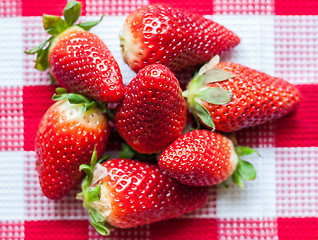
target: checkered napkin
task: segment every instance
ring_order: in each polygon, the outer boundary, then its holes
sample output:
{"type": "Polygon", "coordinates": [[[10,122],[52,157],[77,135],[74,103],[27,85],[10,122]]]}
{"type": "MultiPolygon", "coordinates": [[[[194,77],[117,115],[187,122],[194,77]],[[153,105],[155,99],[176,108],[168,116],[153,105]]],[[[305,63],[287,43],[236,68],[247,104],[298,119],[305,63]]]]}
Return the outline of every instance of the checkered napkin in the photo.
{"type": "Polygon", "coordinates": [[[318,37],[318,0],[224,0],[202,1],[185,0],[181,1],[121,0],[83,0],[83,20],[97,19],[101,14],[105,14],[104,20],[92,30],[106,43],[121,67],[125,83],[129,82],[135,75],[124,63],[120,51],[118,37],[126,15],[138,7],[155,2],[163,2],[205,15],[235,32],[242,39],[239,46],[222,56],[222,60],[228,60],[248,66],[282,78],[298,86],[303,97],[301,105],[297,111],[281,119],[236,133],[239,143],[255,148],[263,157],[251,156],[247,159],[255,165],[258,174],[256,181],[247,183],[244,191],[231,184],[229,190],[221,187],[211,187],[208,203],[198,211],[178,218],[130,229],[117,229],[108,237],[99,236],[89,224],[87,212],[82,209],[81,203],[73,198],[80,189],[76,189],[59,201],[48,200],[42,195],[35,170],[34,136],[39,122],[46,109],[52,104],[51,97],[55,89],[50,84],[48,73],[36,71],[33,67],[34,56],[26,56],[23,51],[39,44],[47,37],[42,28],[42,13],[61,15],[66,0],[0,0],[0,184],[0,239],[4,240],[15,239],[39,240],[52,239],[68,240],[131,239],[142,240],[173,239],[245,239],[318,240],[318,234],[318,37]]]}

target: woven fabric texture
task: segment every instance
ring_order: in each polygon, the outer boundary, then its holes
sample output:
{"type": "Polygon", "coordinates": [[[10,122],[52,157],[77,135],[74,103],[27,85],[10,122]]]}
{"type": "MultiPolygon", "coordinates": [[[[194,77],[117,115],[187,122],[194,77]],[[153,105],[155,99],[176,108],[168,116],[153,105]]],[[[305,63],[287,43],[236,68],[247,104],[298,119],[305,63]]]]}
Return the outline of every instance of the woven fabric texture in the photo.
{"type": "MultiPolygon", "coordinates": [[[[318,89],[318,0],[214,0],[210,1],[134,0],[82,0],[83,8],[81,21],[97,19],[104,13],[104,20],[91,30],[104,41],[120,65],[124,80],[126,84],[136,75],[122,60],[119,37],[126,15],[141,6],[153,3],[164,3],[206,16],[234,31],[241,39],[241,43],[234,49],[222,55],[222,60],[230,60],[284,79],[298,86],[302,95],[302,102],[296,111],[278,120],[272,121],[263,125],[235,132],[239,144],[254,147],[263,157],[252,156],[246,158],[256,166],[257,174],[256,180],[247,184],[243,190],[231,183],[227,190],[221,186],[211,187],[207,204],[197,211],[178,218],[130,229],[116,229],[107,237],[102,237],[90,226],[88,214],[82,207],[82,203],[74,198],[79,189],[75,189],[61,200],[53,201],[44,197],[40,188],[35,167],[34,137],[40,120],[46,110],[52,103],[51,97],[56,87],[51,85],[48,72],[40,72],[34,69],[34,56],[25,55],[23,51],[37,45],[47,38],[42,26],[42,13],[60,15],[67,0],[48,1],[36,0],[0,0],[0,163],[0,240],[47,240],[51,239],[68,240],[99,240],[103,239],[120,240],[124,239],[137,240],[190,239],[203,240],[207,239],[228,240],[244,239],[263,240],[318,240],[318,104],[315,99],[318,89]]],[[[185,87],[191,73],[185,72],[178,76],[182,85],[185,87]]],[[[110,144],[108,151],[117,151],[117,144],[110,144]]]]}

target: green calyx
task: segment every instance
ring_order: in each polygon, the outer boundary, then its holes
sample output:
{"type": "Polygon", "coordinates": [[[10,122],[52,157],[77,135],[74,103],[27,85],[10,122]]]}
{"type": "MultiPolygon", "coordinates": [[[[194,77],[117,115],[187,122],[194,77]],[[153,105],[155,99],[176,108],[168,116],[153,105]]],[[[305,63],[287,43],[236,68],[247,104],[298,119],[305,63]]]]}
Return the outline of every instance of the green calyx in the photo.
{"type": "Polygon", "coordinates": [[[96,107],[103,113],[107,112],[106,111],[106,105],[103,103],[97,102],[99,101],[92,100],[80,94],[74,93],[68,93],[66,89],[64,88],[56,88],[56,94],[53,95],[52,100],[57,101],[64,99],[66,99],[72,104],[82,104],[83,106],[82,111],[85,112],[95,107],[96,107]]]}
{"type": "MultiPolygon", "coordinates": [[[[96,229],[98,233],[105,236],[109,235],[111,227],[106,223],[105,218],[90,204],[93,202],[99,201],[101,197],[101,188],[99,184],[92,186],[92,184],[94,173],[94,169],[97,163],[97,153],[96,146],[92,155],[90,165],[84,164],[80,165],[79,171],[84,171],[86,174],[86,176],[82,183],[82,192],[77,194],[77,199],[83,200],[85,206],[89,211],[92,226],[96,229]]],[[[106,156],[98,161],[98,163],[104,160],[110,156],[106,156]]]]}
{"type": "Polygon", "coordinates": [[[200,124],[199,120],[205,125],[215,131],[215,125],[211,116],[207,108],[201,103],[206,102],[212,104],[218,105],[222,105],[226,104],[232,100],[233,94],[229,91],[225,89],[221,88],[213,87],[209,87],[208,84],[217,82],[225,81],[236,76],[224,70],[216,68],[215,67],[219,61],[219,57],[216,56],[203,66],[190,82],[187,89],[183,92],[183,96],[187,99],[187,105],[197,121],[198,125],[200,124]]]}
{"type": "Polygon", "coordinates": [[[39,45],[29,50],[24,51],[27,54],[38,54],[35,63],[35,68],[41,71],[47,70],[48,66],[48,61],[49,51],[50,47],[56,38],[63,32],[69,28],[73,26],[77,26],[84,30],[89,30],[96,25],[103,19],[103,15],[99,21],[93,21],[81,23],[75,25],[73,24],[77,21],[81,14],[81,2],[75,1],[70,1],[65,7],[63,13],[63,18],[58,16],[50,15],[43,14],[43,26],[46,32],[51,35],[51,37],[39,45]]]}
{"type": "Polygon", "coordinates": [[[151,161],[155,162],[159,159],[156,158],[158,157],[157,154],[144,154],[140,153],[135,150],[129,145],[127,143],[123,143],[121,147],[122,147],[119,157],[119,158],[130,159],[135,159],[140,161],[144,161],[151,162],[151,161]]]}
{"type": "Polygon", "coordinates": [[[127,143],[123,143],[122,146],[122,148],[120,153],[119,158],[131,159],[135,156],[136,152],[136,151],[131,148],[127,143]]]}
{"type": "Polygon", "coordinates": [[[244,186],[243,179],[248,180],[254,180],[256,177],[256,171],[254,167],[251,163],[241,159],[242,156],[246,156],[255,153],[259,155],[261,154],[257,153],[254,149],[248,147],[242,146],[237,146],[235,149],[236,153],[238,156],[238,164],[232,175],[232,181],[238,185],[239,187],[244,188],[244,186]]]}

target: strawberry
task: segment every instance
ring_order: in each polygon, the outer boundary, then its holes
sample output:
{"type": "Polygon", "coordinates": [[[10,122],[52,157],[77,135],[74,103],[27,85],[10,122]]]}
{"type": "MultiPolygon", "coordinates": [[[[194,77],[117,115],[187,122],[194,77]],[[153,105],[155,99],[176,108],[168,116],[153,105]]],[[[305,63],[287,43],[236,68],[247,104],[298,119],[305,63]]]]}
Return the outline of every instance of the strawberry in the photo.
{"type": "Polygon", "coordinates": [[[242,177],[251,180],[255,179],[256,175],[255,169],[250,163],[245,161],[240,158],[240,155],[248,155],[255,151],[246,147],[235,147],[232,141],[221,133],[202,130],[194,130],[180,136],[160,155],[158,163],[159,167],[168,175],[176,179],[181,183],[194,186],[208,186],[218,184],[226,180],[229,176],[233,175],[233,181],[243,188],[242,177]]]}
{"type": "Polygon", "coordinates": [[[64,19],[57,16],[43,15],[43,24],[45,29],[52,37],[40,45],[26,52],[28,54],[33,54],[37,53],[37,58],[35,67],[39,70],[44,70],[48,67],[53,78],[62,86],[72,92],[76,92],[87,96],[102,102],[119,102],[123,96],[123,88],[122,76],[118,64],[107,47],[98,36],[87,31],[92,27],[99,23],[99,21],[87,22],[73,25],[80,15],[81,11],[81,2],[71,1],[66,6],[63,13],[64,19]]]}
{"type": "Polygon", "coordinates": [[[162,173],[157,165],[146,162],[141,162],[137,160],[125,159],[116,159],[108,160],[104,163],[95,165],[97,159],[94,153],[90,166],[83,164],[80,169],[85,171],[87,175],[82,185],[82,193],[78,193],[78,199],[83,199],[85,207],[89,210],[92,224],[101,235],[109,235],[109,229],[113,227],[124,228],[128,228],[136,226],[176,217],[193,211],[200,207],[207,201],[208,193],[208,188],[187,186],[182,184],[162,173]]]}
{"type": "Polygon", "coordinates": [[[39,175],[39,179],[43,194],[50,199],[58,199],[62,197],[72,189],[83,179],[84,174],[78,171],[80,165],[84,163],[89,163],[95,145],[99,157],[105,150],[109,134],[108,121],[102,112],[96,107],[94,102],[90,102],[87,98],[77,94],[68,94],[62,89],[58,89],[59,94],[54,96],[54,100],[59,100],[47,110],[40,122],[35,141],[35,150],[37,158],[36,167],[39,175]]]}
{"type": "Polygon", "coordinates": [[[181,134],[184,129],[186,121],[186,104],[178,81],[173,73],[166,67],[160,64],[155,64],[144,67],[137,75],[126,87],[123,101],[118,106],[114,115],[114,121],[119,133],[133,149],[141,153],[149,154],[153,153],[157,153],[163,150],[176,138],[181,134]]]}
{"type": "Polygon", "coordinates": [[[179,71],[188,67],[202,64],[208,61],[214,56],[234,47],[239,44],[240,40],[235,34],[224,27],[213,21],[196,14],[187,13],[182,10],[163,5],[155,4],[143,7],[129,14],[123,26],[123,32],[120,37],[124,61],[136,72],[137,72],[145,66],[150,64],[159,63],[165,65],[175,72],[179,71]]]}
{"type": "Polygon", "coordinates": [[[196,118],[200,120],[206,127],[225,132],[235,131],[244,128],[262,124],[268,121],[279,118],[287,114],[296,108],[300,102],[300,94],[297,87],[279,78],[271,76],[262,72],[234,63],[226,62],[218,64],[219,58],[215,57],[210,62],[203,66],[190,82],[187,89],[183,94],[187,99],[187,105],[196,118]]]}

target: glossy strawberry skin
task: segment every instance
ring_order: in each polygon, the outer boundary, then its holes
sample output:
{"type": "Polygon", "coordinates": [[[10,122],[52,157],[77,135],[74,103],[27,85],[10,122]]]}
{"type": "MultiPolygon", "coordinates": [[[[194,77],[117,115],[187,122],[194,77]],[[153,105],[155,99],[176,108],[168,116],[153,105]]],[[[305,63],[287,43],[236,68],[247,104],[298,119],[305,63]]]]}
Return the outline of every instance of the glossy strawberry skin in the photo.
{"type": "Polygon", "coordinates": [[[195,186],[206,186],[218,184],[227,179],[233,172],[236,166],[235,156],[233,157],[232,146],[229,139],[220,133],[214,132],[207,130],[195,130],[179,136],[161,155],[159,159],[158,164],[164,173],[174,178],[184,184],[195,186]]]}
{"type": "Polygon", "coordinates": [[[79,27],[74,26],[61,33],[52,43],[49,52],[49,60],[48,58],[51,73],[58,83],[72,92],[76,92],[85,95],[101,102],[119,102],[123,96],[123,88],[122,76],[118,64],[105,44],[101,40],[99,37],[92,33],[85,31],[79,27]]]}
{"type": "Polygon", "coordinates": [[[105,220],[113,226],[121,228],[128,228],[136,226],[176,217],[186,213],[191,212],[202,206],[207,200],[209,190],[205,187],[194,187],[181,184],[173,179],[162,173],[157,165],[128,159],[114,159],[105,162],[101,165],[107,169],[107,175],[100,184],[104,185],[108,191],[108,198],[111,203],[111,210],[110,214],[105,220]]]}
{"type": "Polygon", "coordinates": [[[58,199],[64,196],[82,180],[85,174],[79,171],[80,164],[89,164],[95,145],[99,157],[105,150],[109,134],[108,123],[106,118],[96,107],[82,114],[82,107],[77,105],[71,104],[64,100],[60,100],[51,106],[44,115],[39,125],[35,141],[35,149],[37,158],[36,167],[39,175],[39,179],[43,194],[50,199],[58,199]]]}
{"type": "Polygon", "coordinates": [[[122,42],[124,60],[136,73],[145,66],[154,63],[160,63],[170,68],[174,73],[190,66],[194,66],[202,64],[208,61],[214,56],[232,48],[239,44],[240,40],[238,36],[221,25],[199,15],[188,13],[181,10],[162,5],[155,4],[143,7],[131,13],[127,18],[124,27],[122,42]]]}
{"type": "Polygon", "coordinates": [[[132,148],[141,153],[150,154],[160,152],[183,132],[186,122],[186,104],[178,81],[172,72],[166,67],[160,64],[154,64],[145,67],[137,75],[126,87],[124,98],[115,111],[114,121],[119,133],[127,142],[132,148]]]}
{"type": "Polygon", "coordinates": [[[235,77],[222,82],[210,83],[208,87],[215,87],[227,89],[233,93],[232,101],[224,105],[215,105],[203,101],[202,105],[206,107],[210,113],[215,124],[216,130],[225,132],[229,132],[239,130],[243,128],[254,126],[279,118],[287,114],[296,108],[300,102],[301,97],[297,87],[281,79],[235,63],[225,62],[218,64],[216,67],[227,71],[235,75],[235,77]]]}

